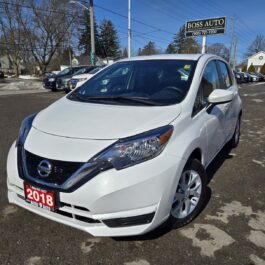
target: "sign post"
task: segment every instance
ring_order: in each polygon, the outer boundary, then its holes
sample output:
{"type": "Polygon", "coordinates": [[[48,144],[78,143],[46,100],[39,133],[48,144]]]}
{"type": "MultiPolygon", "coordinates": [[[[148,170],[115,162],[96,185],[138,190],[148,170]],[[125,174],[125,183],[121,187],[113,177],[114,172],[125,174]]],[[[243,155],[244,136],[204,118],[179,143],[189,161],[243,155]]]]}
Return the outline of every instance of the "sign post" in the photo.
{"type": "Polygon", "coordinates": [[[200,53],[205,54],[206,52],[206,46],[207,38],[204,34],[202,41],[202,52],[200,53]]]}
{"type": "Polygon", "coordinates": [[[211,35],[224,34],[226,29],[226,17],[220,17],[216,18],[204,19],[200,20],[188,21],[186,22],[185,33],[185,37],[194,37],[203,36],[202,45],[202,53],[206,53],[206,37],[207,35],[211,35]]]}

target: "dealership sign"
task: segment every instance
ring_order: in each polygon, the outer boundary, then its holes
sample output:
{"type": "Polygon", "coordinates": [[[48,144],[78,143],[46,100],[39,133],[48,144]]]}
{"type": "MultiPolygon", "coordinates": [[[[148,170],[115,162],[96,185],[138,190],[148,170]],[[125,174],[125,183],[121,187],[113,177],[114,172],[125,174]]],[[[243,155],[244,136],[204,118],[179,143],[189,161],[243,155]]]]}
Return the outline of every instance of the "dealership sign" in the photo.
{"type": "Polygon", "coordinates": [[[185,35],[186,37],[201,36],[220,34],[221,34],[225,33],[226,25],[226,17],[220,17],[216,18],[207,19],[191,21],[186,22],[185,35]]]}

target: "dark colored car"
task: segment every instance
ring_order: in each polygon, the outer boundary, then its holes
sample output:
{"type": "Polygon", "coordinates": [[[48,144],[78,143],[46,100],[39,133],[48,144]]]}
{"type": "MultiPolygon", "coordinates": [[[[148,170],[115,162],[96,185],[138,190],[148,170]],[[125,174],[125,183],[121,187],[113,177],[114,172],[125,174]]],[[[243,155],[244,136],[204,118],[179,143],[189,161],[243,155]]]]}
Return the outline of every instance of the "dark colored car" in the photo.
{"type": "Polygon", "coordinates": [[[238,84],[242,83],[243,81],[244,83],[244,78],[243,74],[239,72],[233,71],[233,73],[238,84]]]}
{"type": "Polygon", "coordinates": [[[43,79],[43,86],[48,89],[51,89],[52,91],[56,91],[59,89],[63,89],[63,80],[67,79],[68,77],[68,81],[78,70],[88,66],[77,66],[75,67],[69,67],[63,70],[56,75],[50,75],[43,79]]]}
{"type": "MultiPolygon", "coordinates": [[[[263,74],[260,73],[254,73],[258,77],[259,80],[258,80],[259,82],[264,82],[265,81],[265,76],[263,74]]],[[[252,73],[253,74],[253,73],[252,73]]]]}
{"type": "Polygon", "coordinates": [[[0,78],[4,78],[4,72],[2,71],[0,71],[0,78]]]}
{"type": "Polygon", "coordinates": [[[243,73],[243,82],[251,82],[252,81],[251,77],[248,73],[244,72],[241,72],[242,75],[243,73]]]}

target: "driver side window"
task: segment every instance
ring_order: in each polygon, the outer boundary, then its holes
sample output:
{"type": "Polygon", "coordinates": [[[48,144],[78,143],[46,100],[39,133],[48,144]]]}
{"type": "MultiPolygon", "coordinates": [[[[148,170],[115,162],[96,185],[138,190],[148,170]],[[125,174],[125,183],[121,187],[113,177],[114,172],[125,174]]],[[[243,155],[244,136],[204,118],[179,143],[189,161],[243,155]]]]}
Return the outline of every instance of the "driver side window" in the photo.
{"type": "Polygon", "coordinates": [[[207,105],[209,96],[213,90],[220,88],[220,85],[219,78],[215,61],[210,61],[206,67],[205,67],[198,92],[195,101],[193,109],[193,116],[194,116],[203,109],[207,105]]]}

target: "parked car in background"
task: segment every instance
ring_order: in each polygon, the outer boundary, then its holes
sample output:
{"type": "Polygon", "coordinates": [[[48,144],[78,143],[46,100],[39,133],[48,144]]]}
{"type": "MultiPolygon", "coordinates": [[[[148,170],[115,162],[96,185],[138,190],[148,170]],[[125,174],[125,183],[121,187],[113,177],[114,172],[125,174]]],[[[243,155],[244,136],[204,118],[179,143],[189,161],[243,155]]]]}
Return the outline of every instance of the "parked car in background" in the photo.
{"type": "Polygon", "coordinates": [[[5,77],[4,72],[0,70],[0,78],[4,78],[5,77]]]}
{"type": "Polygon", "coordinates": [[[243,81],[246,83],[251,82],[251,78],[250,75],[245,72],[240,72],[243,76],[243,81]]]}
{"type": "Polygon", "coordinates": [[[264,82],[265,80],[265,75],[264,75],[260,73],[256,73],[256,74],[259,78],[260,83],[261,82],[264,82]]]}
{"type": "Polygon", "coordinates": [[[81,86],[83,84],[98,72],[106,66],[104,64],[103,66],[99,66],[93,69],[87,73],[79,74],[78,75],[79,71],[69,80],[66,88],[64,88],[65,92],[67,93],[76,88],[77,87],[81,86]]]}
{"type": "Polygon", "coordinates": [[[250,76],[251,80],[251,82],[258,82],[259,81],[259,77],[254,73],[247,72],[249,73],[246,73],[250,76]]]}
{"type": "Polygon", "coordinates": [[[206,170],[224,145],[228,144],[232,148],[238,145],[240,137],[240,124],[242,108],[237,86],[229,65],[220,57],[208,54],[174,54],[170,55],[144,56],[126,59],[116,62],[102,70],[84,84],[41,111],[25,118],[21,125],[18,138],[11,146],[7,161],[8,201],[44,217],[82,230],[96,236],[129,236],[147,233],[164,223],[170,228],[177,228],[187,225],[203,210],[208,198],[207,186],[208,182],[206,170]]]}
{"type": "Polygon", "coordinates": [[[49,76],[43,80],[43,86],[48,89],[51,89],[52,91],[56,91],[60,89],[62,89],[62,80],[69,78],[68,79],[68,80],[72,77],[74,73],[83,68],[87,66],[76,66],[74,67],[69,67],[61,71],[57,74],[54,74],[49,76]]]}
{"type": "Polygon", "coordinates": [[[95,69],[95,66],[86,66],[82,68],[77,71],[71,76],[66,76],[62,78],[59,78],[57,81],[57,89],[62,89],[66,91],[67,89],[68,91],[68,82],[75,76],[84,74],[88,73],[94,69],[95,69]]]}
{"type": "Polygon", "coordinates": [[[233,73],[238,84],[242,83],[243,81],[244,83],[244,78],[243,74],[239,72],[233,71],[233,73]]]}

